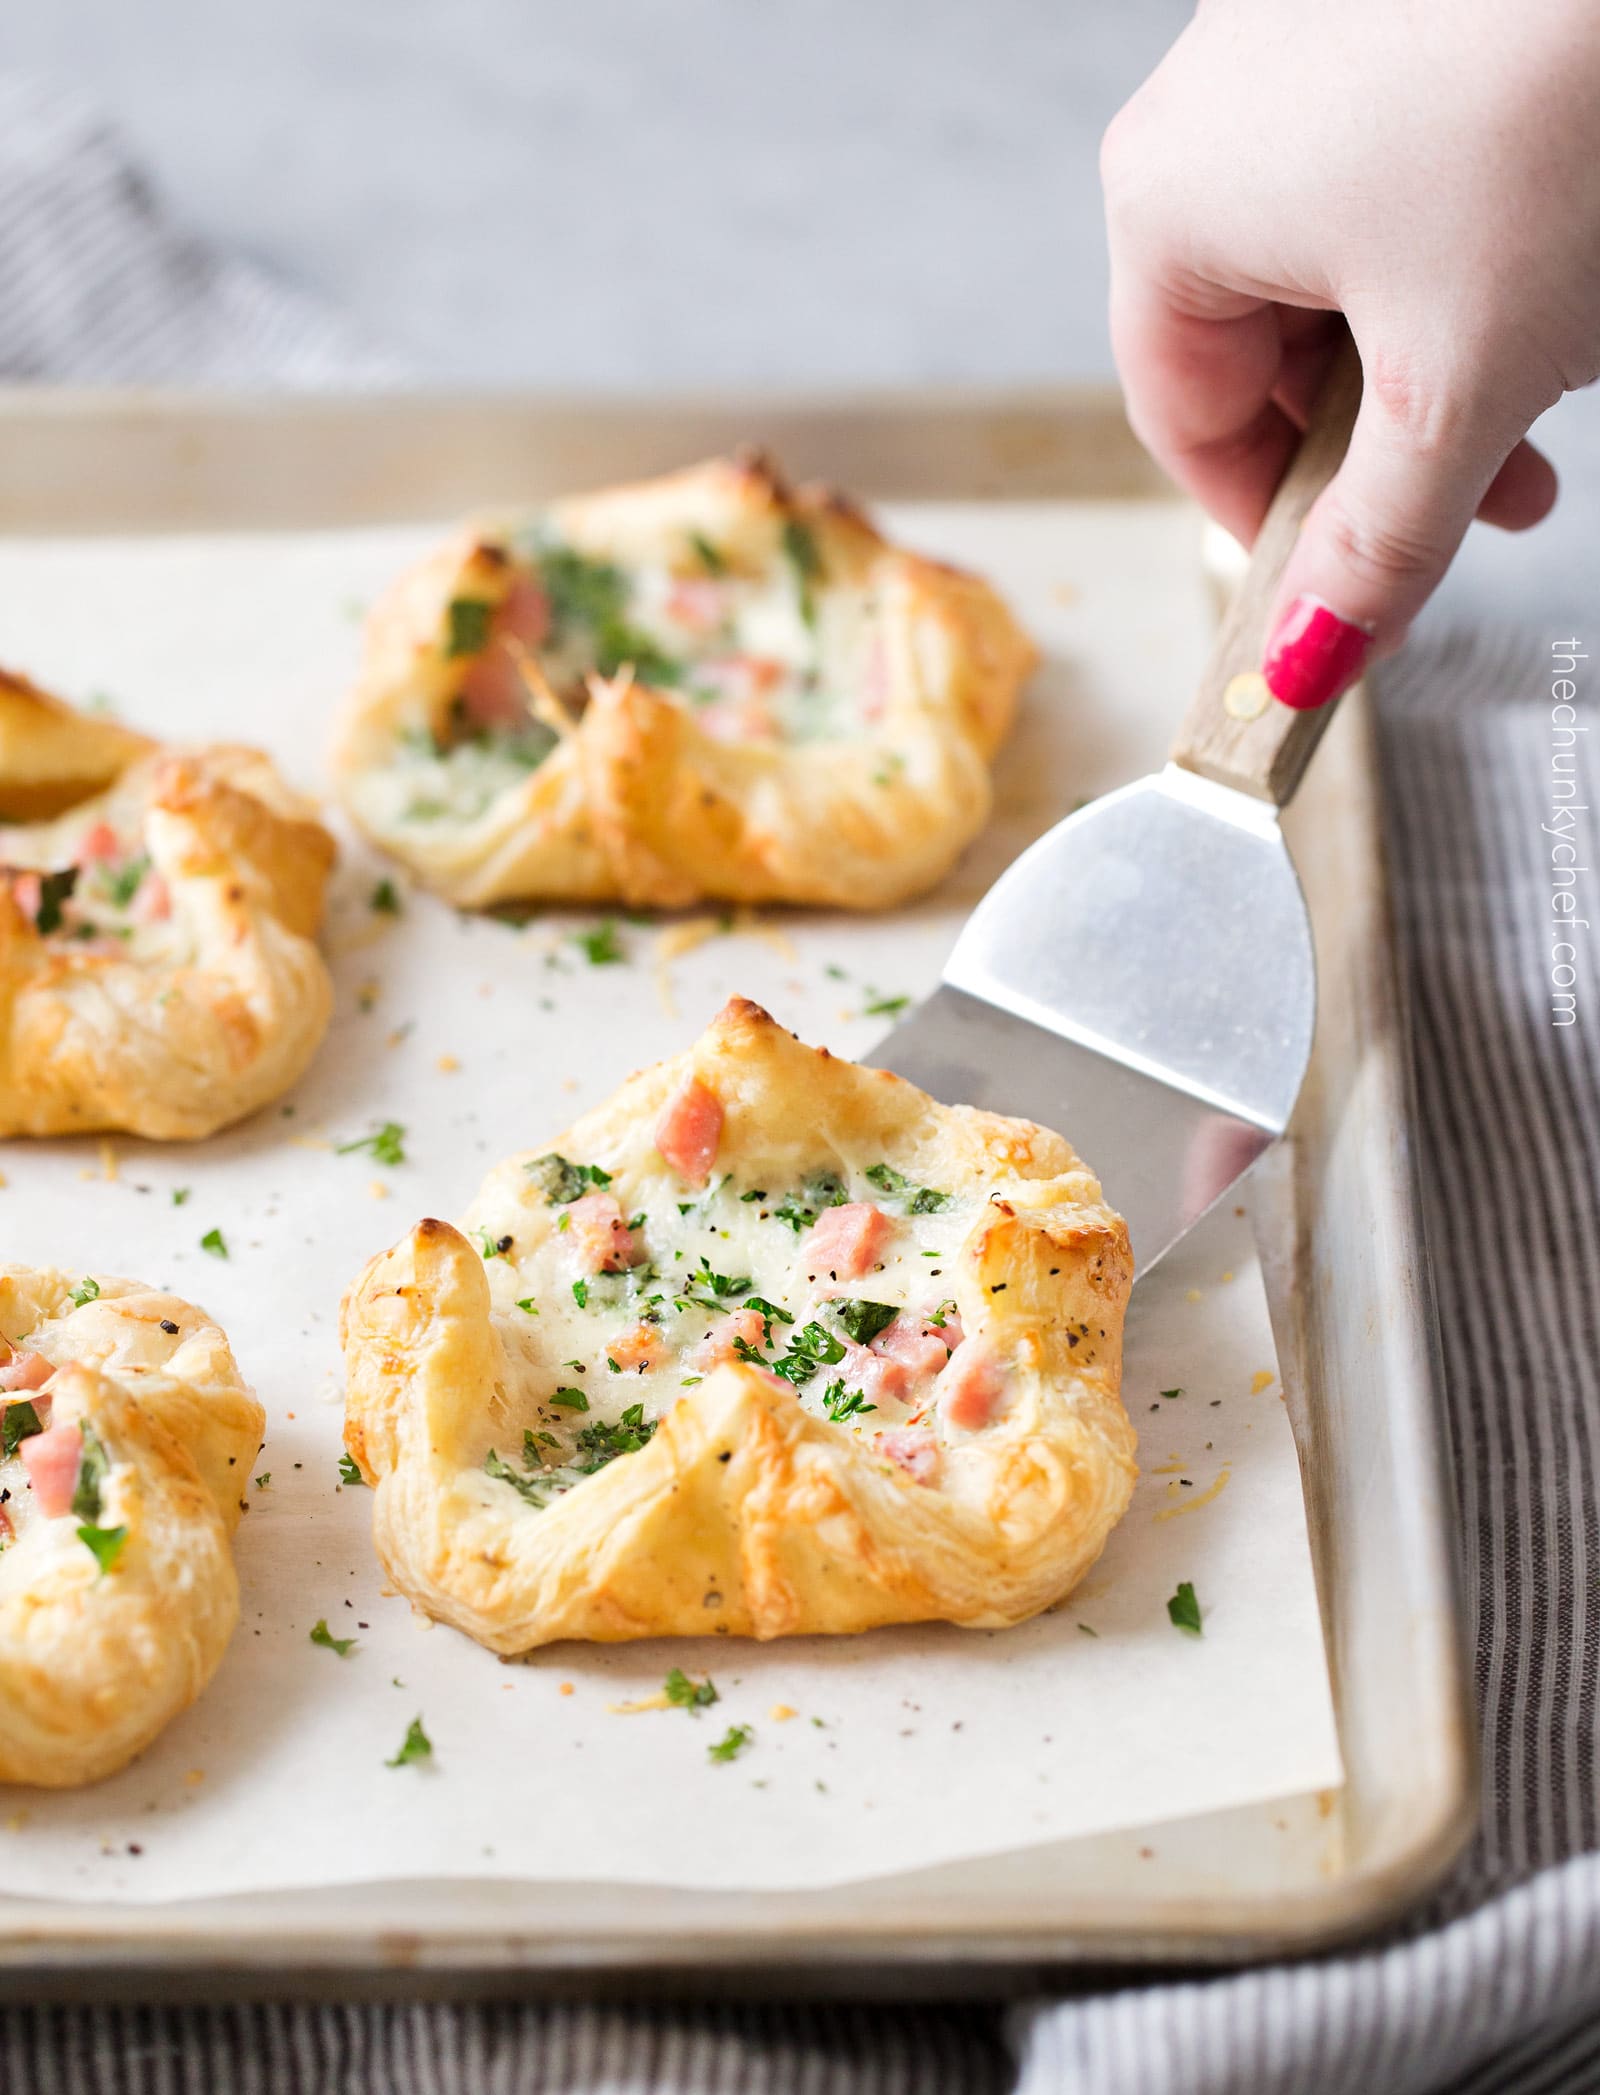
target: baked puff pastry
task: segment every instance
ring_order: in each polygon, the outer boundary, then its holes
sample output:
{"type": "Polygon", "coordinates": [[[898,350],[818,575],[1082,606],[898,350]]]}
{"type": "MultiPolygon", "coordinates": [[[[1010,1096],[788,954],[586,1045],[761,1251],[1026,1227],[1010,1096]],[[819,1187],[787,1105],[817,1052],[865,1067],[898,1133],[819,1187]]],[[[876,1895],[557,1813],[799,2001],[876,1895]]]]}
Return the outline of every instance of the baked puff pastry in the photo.
{"type": "Polygon", "coordinates": [[[1135,1438],[1119,1397],[1121,1330],[1133,1272],[1126,1229],[1066,1140],[1029,1123],[937,1103],[903,1080],[804,1047],[755,1004],[733,1001],[691,1050],[637,1075],[545,1152],[516,1155],[491,1173],[460,1228],[428,1219],[361,1273],[343,1304],[347,1445],[374,1493],[375,1546],[393,1581],[423,1609],[506,1656],[564,1637],[602,1641],[713,1633],[769,1638],[935,1619],[986,1627],[1014,1624],[1064,1596],[1094,1560],[1130,1499],[1135,1438]]]}
{"type": "Polygon", "coordinates": [[[238,1618],[238,1585],[230,1548],[248,1465],[260,1446],[265,1415],[242,1381],[222,1331],[193,1305],[122,1279],[0,1265],[0,1519],[0,1781],[65,1789],[97,1781],[121,1768],[197,1697],[215,1672],[238,1618]]]}
{"type": "Polygon", "coordinates": [[[332,1010],[330,979],[314,942],[334,850],[332,839],[256,750],[223,746],[172,752],[77,713],[16,679],[0,679],[0,1137],[122,1130],[157,1139],[202,1138],[280,1095],[305,1070],[332,1010]]]}
{"type": "Polygon", "coordinates": [[[846,499],[820,488],[788,489],[768,463],[752,456],[559,503],[528,521],[477,526],[402,578],[370,613],[363,668],[337,740],[333,768],[348,810],[370,838],[452,902],[472,908],[535,898],[675,907],[704,898],[882,909],[939,881],[989,815],[990,766],[1036,652],[995,592],[978,577],[892,547],[846,499]]]}

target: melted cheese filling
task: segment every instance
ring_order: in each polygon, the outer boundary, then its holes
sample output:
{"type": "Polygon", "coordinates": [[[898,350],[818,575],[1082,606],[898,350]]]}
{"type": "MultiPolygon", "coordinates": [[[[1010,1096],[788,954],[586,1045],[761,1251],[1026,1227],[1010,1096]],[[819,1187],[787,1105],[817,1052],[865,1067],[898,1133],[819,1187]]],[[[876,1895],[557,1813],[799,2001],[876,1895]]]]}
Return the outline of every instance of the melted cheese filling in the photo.
{"type": "Polygon", "coordinates": [[[886,1310],[906,1311],[918,1327],[954,1320],[953,1283],[956,1253],[973,1220],[973,1200],[946,1198],[936,1211],[916,1214],[869,1183],[811,1182],[811,1189],[750,1187],[725,1176],[700,1198],[654,1199],[642,1219],[619,1184],[613,1186],[642,1262],[616,1273],[589,1274],[561,1222],[527,1257],[484,1230],[474,1232],[490,1283],[493,1317],[509,1362],[509,1436],[497,1428],[487,1466],[503,1480],[506,1465],[532,1481],[522,1494],[540,1504],[647,1440],[657,1420],[709,1371],[700,1353],[734,1312],[757,1300],[767,1313],[758,1362],[783,1371],[805,1410],[859,1434],[932,1421],[930,1376],[904,1378],[908,1395],[897,1401],[875,1386],[868,1401],[861,1350],[849,1331],[887,1327],[886,1310]],[[810,1225],[795,1228],[779,1214],[826,1213],[818,1198],[877,1204],[892,1223],[878,1259],[861,1278],[832,1281],[807,1254],[810,1225]]]}
{"type": "Polygon", "coordinates": [[[31,880],[23,900],[49,950],[77,951],[85,956],[130,960],[141,965],[182,965],[192,958],[193,943],[162,877],[153,870],[141,838],[112,834],[97,817],[70,833],[63,856],[59,839],[45,852],[24,834],[11,841],[0,831],[0,865],[31,880]],[[71,873],[70,888],[49,898],[49,884],[71,873]],[[33,879],[42,884],[38,898],[33,894],[33,879]]]}
{"type": "MultiPolygon", "coordinates": [[[[518,546],[520,564],[509,590],[532,589],[548,607],[548,631],[526,650],[569,711],[582,712],[590,674],[613,675],[630,663],[638,680],[683,704],[714,739],[740,744],[834,742],[864,739],[883,705],[889,663],[878,592],[855,586],[828,586],[807,560],[780,560],[761,573],[685,572],[663,561],[622,568],[536,538],[518,546]]],[[[421,704],[398,719],[386,762],[355,782],[362,814],[375,828],[461,826],[481,820],[504,794],[522,785],[558,744],[556,732],[532,716],[507,719],[522,703],[514,654],[494,626],[498,605],[465,592],[449,606],[441,647],[448,664],[462,663],[457,689],[441,717],[425,718],[421,704]],[[505,696],[485,710],[474,696],[472,676],[495,656],[505,696]]]]}

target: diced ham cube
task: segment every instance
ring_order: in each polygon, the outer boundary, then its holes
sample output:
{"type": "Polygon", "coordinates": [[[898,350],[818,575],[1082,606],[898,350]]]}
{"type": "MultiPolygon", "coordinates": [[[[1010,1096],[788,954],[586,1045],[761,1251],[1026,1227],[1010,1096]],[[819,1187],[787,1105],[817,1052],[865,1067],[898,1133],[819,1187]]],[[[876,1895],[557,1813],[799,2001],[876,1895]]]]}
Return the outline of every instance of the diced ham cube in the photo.
{"type": "Polygon", "coordinates": [[[103,820],[91,825],[79,841],[74,861],[81,867],[115,861],[122,853],[122,843],[115,829],[103,820]]]}
{"type": "Polygon", "coordinates": [[[915,1379],[927,1378],[937,1374],[944,1366],[958,1338],[949,1334],[948,1322],[943,1328],[921,1319],[901,1314],[871,1341],[873,1353],[903,1365],[915,1379]]]}
{"type": "Polygon", "coordinates": [[[704,659],[695,664],[693,680],[697,686],[714,691],[728,701],[763,699],[771,695],[783,681],[787,673],[783,663],[773,658],[749,654],[738,654],[704,659]]]}
{"type": "Polygon", "coordinates": [[[893,1226],[889,1217],[872,1203],[850,1203],[824,1209],[801,1248],[801,1265],[808,1279],[815,1282],[856,1280],[869,1273],[878,1262],[893,1226]]]}
{"type": "Polygon", "coordinates": [[[587,1274],[623,1270],[636,1261],[635,1243],[616,1197],[608,1192],[594,1191],[583,1196],[565,1210],[568,1217],[567,1240],[580,1271],[587,1274]]]}
{"type": "Polygon", "coordinates": [[[863,717],[870,721],[877,721],[883,716],[889,691],[890,669],[887,643],[881,630],[875,630],[870,640],[860,686],[863,717]]]}
{"type": "Polygon", "coordinates": [[[654,1133],[655,1148],[663,1158],[686,1183],[698,1185],[706,1183],[715,1160],[724,1121],[724,1108],[718,1096],[692,1074],[677,1086],[667,1100],[657,1120],[654,1133]]]}
{"type": "Polygon", "coordinates": [[[510,639],[529,649],[541,647],[549,636],[551,622],[550,603],[547,593],[530,575],[517,575],[495,612],[491,622],[491,639],[510,639]]]}
{"type": "Polygon", "coordinates": [[[640,1372],[660,1364],[666,1357],[669,1349],[659,1327],[641,1322],[607,1345],[606,1354],[622,1372],[640,1372]]]}
{"type": "Polygon", "coordinates": [[[9,1392],[30,1392],[39,1390],[55,1371],[53,1363],[37,1351],[16,1351],[0,1368],[0,1388],[9,1392]]]}
{"type": "Polygon", "coordinates": [[[964,1339],[951,1355],[947,1366],[937,1379],[934,1393],[947,1424],[965,1430],[977,1430],[990,1422],[1003,1396],[1004,1381],[1000,1365],[989,1346],[979,1339],[964,1339]]]}
{"type": "Polygon", "coordinates": [[[737,1359],[736,1341],[754,1348],[759,1348],[765,1339],[766,1321],[762,1311],[742,1307],[725,1316],[692,1351],[688,1358],[691,1367],[702,1373],[737,1359]]]}
{"type": "Polygon", "coordinates": [[[870,1405],[879,1406],[888,1403],[906,1403],[911,1401],[915,1378],[903,1363],[845,1339],[845,1354],[842,1361],[827,1368],[828,1376],[842,1378],[848,1390],[859,1390],[870,1405]]]}
{"type": "Polygon", "coordinates": [[[55,1518],[69,1512],[76,1489],[83,1445],[82,1431],[76,1422],[62,1422],[24,1440],[19,1450],[40,1512],[47,1518],[55,1518]]]}
{"type": "Polygon", "coordinates": [[[470,661],[461,679],[460,694],[465,719],[473,728],[488,730],[515,728],[528,720],[524,683],[516,662],[504,648],[491,646],[470,661]]]}
{"type": "Polygon", "coordinates": [[[776,739],[778,732],[777,719],[771,708],[759,698],[749,697],[740,699],[724,699],[703,707],[695,715],[697,723],[712,739],[725,744],[739,744],[776,739]]]}
{"type": "Polygon", "coordinates": [[[940,1465],[940,1450],[933,1431],[924,1427],[902,1427],[879,1433],[874,1443],[876,1450],[905,1470],[919,1484],[930,1485],[936,1480],[940,1465]]]}
{"type": "Polygon", "coordinates": [[[726,614],[728,602],[725,584],[713,578],[679,578],[672,583],[666,602],[666,615],[676,623],[695,633],[707,633],[715,630],[726,614]]]}
{"type": "Polygon", "coordinates": [[[172,914],[172,900],[169,884],[159,872],[151,871],[144,878],[135,894],[132,905],[132,913],[136,920],[145,923],[157,923],[169,920],[172,914]]]}
{"type": "Polygon", "coordinates": [[[530,577],[517,576],[491,617],[488,643],[466,666],[459,688],[465,715],[471,725],[481,729],[516,728],[528,720],[527,688],[517,657],[518,648],[534,651],[549,637],[550,609],[547,593],[530,577]]]}

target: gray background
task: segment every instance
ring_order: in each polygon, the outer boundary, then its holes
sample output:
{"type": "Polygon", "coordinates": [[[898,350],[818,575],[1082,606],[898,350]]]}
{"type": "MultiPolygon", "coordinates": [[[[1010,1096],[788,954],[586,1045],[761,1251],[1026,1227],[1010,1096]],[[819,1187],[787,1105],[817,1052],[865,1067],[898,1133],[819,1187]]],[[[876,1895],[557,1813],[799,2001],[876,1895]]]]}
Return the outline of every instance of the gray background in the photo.
{"type": "MultiPolygon", "coordinates": [[[[1110,375],[1096,153],[1102,126],[1188,17],[1177,0],[544,0],[52,0],[7,12],[0,61],[90,88],[118,116],[173,207],[194,227],[337,303],[426,380],[613,387],[1031,381],[1110,375]]],[[[1543,618],[1575,617],[1591,606],[1600,517],[1600,402],[1592,396],[1557,409],[1542,433],[1570,488],[1560,521],[1518,544],[1479,529],[1449,591],[1454,605],[1543,618]]]]}

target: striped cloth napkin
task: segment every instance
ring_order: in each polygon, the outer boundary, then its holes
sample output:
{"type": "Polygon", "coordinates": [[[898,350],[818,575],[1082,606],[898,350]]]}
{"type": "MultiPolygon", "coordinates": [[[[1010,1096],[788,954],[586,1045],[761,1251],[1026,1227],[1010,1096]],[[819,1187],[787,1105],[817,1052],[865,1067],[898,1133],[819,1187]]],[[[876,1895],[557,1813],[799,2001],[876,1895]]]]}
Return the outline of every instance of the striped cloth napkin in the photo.
{"type": "MultiPolygon", "coordinates": [[[[1468,1859],[1426,1911],[1385,1941],[1331,1958],[1228,1975],[1085,1984],[1067,1998],[1016,2006],[259,2005],[0,2009],[0,2090],[17,2095],[551,2095],[659,2090],[715,2095],[1425,2095],[1575,2095],[1600,2088],[1600,1772],[1594,1725],[1600,1650],[1600,976],[1593,937],[1578,931],[1577,1023],[1553,1025],[1550,974],[1552,807],[1575,811],[1580,895],[1600,903],[1592,849],[1600,782],[1585,731],[1567,753],[1553,734],[1550,635],[1499,634],[1412,651],[1381,683],[1380,723],[1401,948],[1412,991],[1420,1123],[1460,1530],[1471,1599],[1484,1775],[1482,1825],[1468,1859]]],[[[309,386],[393,381],[404,369],[305,296],[199,243],[173,223],[105,119],[78,97],[0,75],[0,378],[309,386]]],[[[1579,672],[1578,722],[1592,712],[1595,670],[1579,672]]]]}

